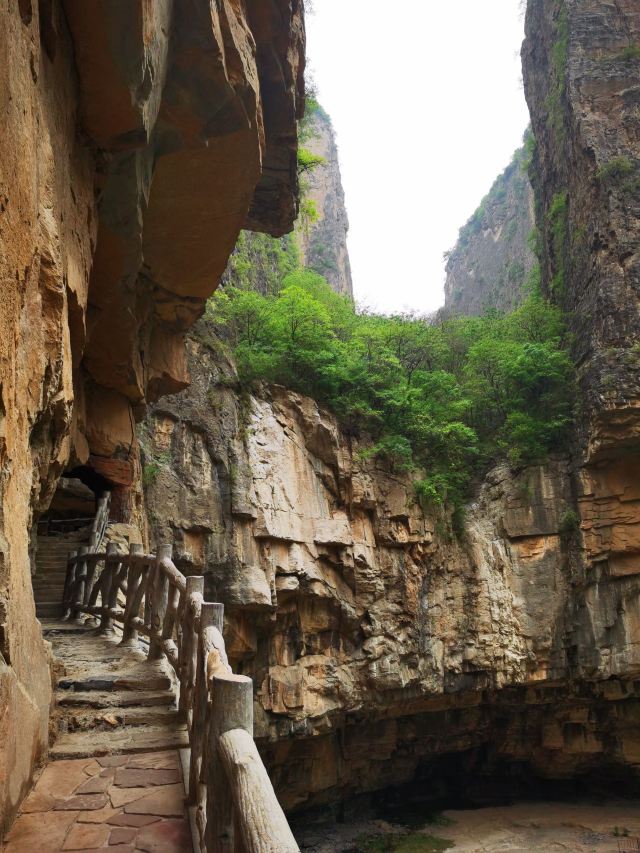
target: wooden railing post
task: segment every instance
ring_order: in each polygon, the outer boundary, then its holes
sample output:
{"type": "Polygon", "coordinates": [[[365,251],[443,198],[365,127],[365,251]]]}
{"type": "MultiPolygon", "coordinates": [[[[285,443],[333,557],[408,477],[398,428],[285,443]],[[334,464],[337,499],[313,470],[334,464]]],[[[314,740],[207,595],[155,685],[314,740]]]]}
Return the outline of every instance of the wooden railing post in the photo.
{"type": "Polygon", "coordinates": [[[87,569],[85,573],[86,577],[84,587],[84,593],[82,601],[85,607],[89,604],[89,598],[90,600],[93,581],[93,576],[95,575],[98,562],[93,556],[96,550],[89,545],[89,550],[87,556],[88,558],[86,563],[87,569]]]}
{"type": "Polygon", "coordinates": [[[172,544],[164,544],[157,547],[155,574],[153,586],[151,590],[151,615],[149,660],[158,660],[162,658],[163,653],[162,636],[163,626],[168,600],[168,589],[169,583],[166,574],[162,571],[161,562],[172,555],[172,544]]]}
{"type": "Polygon", "coordinates": [[[189,799],[191,803],[200,802],[201,771],[205,740],[205,729],[208,700],[208,690],[206,664],[206,656],[204,652],[204,639],[207,627],[215,627],[222,631],[224,612],[224,605],[218,604],[203,602],[201,610],[199,631],[195,639],[196,645],[195,681],[193,699],[192,720],[189,732],[190,736],[191,754],[189,792],[189,799]]]}
{"type": "Polygon", "coordinates": [[[101,580],[101,596],[102,600],[101,605],[102,612],[99,630],[101,634],[110,633],[113,629],[113,619],[110,613],[111,606],[112,592],[115,586],[115,596],[117,596],[117,583],[118,563],[116,559],[117,555],[117,544],[112,542],[107,545],[105,562],[105,566],[101,580]]]}
{"type": "Polygon", "coordinates": [[[207,782],[207,812],[205,841],[207,850],[211,853],[233,853],[238,848],[234,839],[234,812],[230,786],[218,748],[220,737],[229,732],[240,729],[246,732],[253,739],[253,683],[249,677],[224,673],[219,676],[214,674],[210,684],[211,698],[209,721],[207,729],[207,760],[205,769],[207,782]]]}
{"type": "Polygon", "coordinates": [[[218,753],[225,772],[224,782],[228,789],[233,803],[234,817],[234,853],[238,851],[254,853],[300,853],[298,845],[292,833],[251,734],[239,726],[224,733],[218,739],[218,753]]]}
{"type": "Polygon", "coordinates": [[[125,610],[122,643],[136,644],[138,637],[138,631],[133,621],[138,617],[141,600],[139,592],[142,582],[143,568],[142,563],[134,558],[143,555],[143,544],[130,544],[130,559],[125,610]]]}
{"type": "Polygon", "coordinates": [[[73,597],[75,575],[76,573],[76,564],[74,558],[78,555],[76,550],[69,552],[63,594],[63,620],[69,619],[73,603],[72,597],[73,597]]]}
{"type": "MultiPolygon", "coordinates": [[[[79,609],[83,606],[85,583],[87,572],[87,564],[86,559],[81,559],[76,563],[76,567],[72,609],[73,621],[79,624],[84,624],[85,617],[79,609]]],[[[83,557],[87,554],[89,550],[87,546],[81,546],[79,550],[79,556],[83,557]]]]}
{"type": "Polygon", "coordinates": [[[204,576],[187,576],[186,581],[186,590],[183,611],[181,615],[182,629],[179,670],[180,686],[179,711],[182,719],[188,719],[189,713],[192,709],[195,684],[197,660],[197,630],[191,610],[191,600],[194,595],[204,596],[204,576]]]}

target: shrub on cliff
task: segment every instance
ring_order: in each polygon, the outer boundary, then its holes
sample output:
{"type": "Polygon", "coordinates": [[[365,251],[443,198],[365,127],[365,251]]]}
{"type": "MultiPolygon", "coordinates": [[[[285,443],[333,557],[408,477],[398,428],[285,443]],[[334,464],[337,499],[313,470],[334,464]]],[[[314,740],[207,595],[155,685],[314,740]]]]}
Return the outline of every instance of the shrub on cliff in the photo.
{"type": "Polygon", "coordinates": [[[534,293],[512,314],[490,313],[483,317],[453,317],[432,321],[410,314],[384,316],[356,310],[350,300],[335,293],[318,273],[299,269],[285,277],[277,295],[262,296],[252,291],[230,288],[218,292],[210,301],[208,313],[232,348],[243,384],[263,380],[282,384],[327,404],[336,414],[349,434],[370,440],[369,456],[378,455],[398,471],[417,466],[429,473],[418,489],[427,501],[461,504],[475,475],[497,457],[506,457],[516,466],[543,460],[549,451],[562,449],[572,418],[574,370],[566,349],[566,334],[559,311],[534,293]]]}

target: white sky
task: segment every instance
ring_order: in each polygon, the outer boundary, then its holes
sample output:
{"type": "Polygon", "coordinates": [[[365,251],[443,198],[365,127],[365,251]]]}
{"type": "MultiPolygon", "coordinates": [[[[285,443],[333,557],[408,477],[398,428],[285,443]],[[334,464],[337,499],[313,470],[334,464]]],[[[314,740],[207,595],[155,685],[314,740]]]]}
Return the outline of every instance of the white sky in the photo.
{"type": "Polygon", "coordinates": [[[384,312],[408,308],[430,312],[443,304],[444,264],[441,255],[454,245],[459,228],[466,222],[519,145],[529,119],[521,83],[520,51],[524,24],[520,0],[405,0],[401,3],[378,0],[313,0],[314,12],[307,17],[308,55],[321,102],[331,116],[337,133],[350,227],[349,246],[357,301],[384,312]]]}

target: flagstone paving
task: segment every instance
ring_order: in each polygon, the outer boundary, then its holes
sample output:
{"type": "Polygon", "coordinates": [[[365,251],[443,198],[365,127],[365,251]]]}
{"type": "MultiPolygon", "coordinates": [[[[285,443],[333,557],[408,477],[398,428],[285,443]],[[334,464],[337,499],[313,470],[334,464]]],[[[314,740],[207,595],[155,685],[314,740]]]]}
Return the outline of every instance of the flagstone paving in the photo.
{"type": "Polygon", "coordinates": [[[87,851],[108,850],[114,853],[192,853],[192,842],[185,805],[185,794],[178,750],[168,751],[53,761],[46,766],[33,790],[24,802],[20,813],[5,839],[2,853],[59,853],[63,851],[87,851]]]}

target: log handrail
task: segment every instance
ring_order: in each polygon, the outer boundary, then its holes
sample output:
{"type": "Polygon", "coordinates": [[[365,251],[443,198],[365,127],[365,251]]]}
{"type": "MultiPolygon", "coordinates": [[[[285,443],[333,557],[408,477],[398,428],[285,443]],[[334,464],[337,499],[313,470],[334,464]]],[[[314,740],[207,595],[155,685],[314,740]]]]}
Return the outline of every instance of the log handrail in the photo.
{"type": "Polygon", "coordinates": [[[160,545],[155,554],[145,554],[141,545],[131,545],[128,553],[120,553],[113,543],[100,552],[101,540],[94,533],[89,546],[69,554],[64,591],[64,618],[83,624],[95,624],[98,632],[109,636],[122,629],[122,646],[138,644],[140,634],[147,639],[149,660],[168,659],[180,684],[179,711],[187,726],[191,754],[189,788],[189,802],[195,809],[201,850],[210,853],[295,853],[299,851],[253,739],[253,683],[249,677],[234,674],[229,664],[223,634],[224,606],[204,600],[204,577],[196,576],[185,577],[173,563],[171,545],[160,545]]]}

